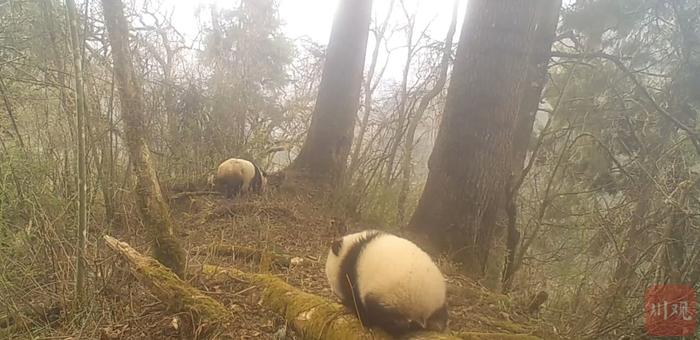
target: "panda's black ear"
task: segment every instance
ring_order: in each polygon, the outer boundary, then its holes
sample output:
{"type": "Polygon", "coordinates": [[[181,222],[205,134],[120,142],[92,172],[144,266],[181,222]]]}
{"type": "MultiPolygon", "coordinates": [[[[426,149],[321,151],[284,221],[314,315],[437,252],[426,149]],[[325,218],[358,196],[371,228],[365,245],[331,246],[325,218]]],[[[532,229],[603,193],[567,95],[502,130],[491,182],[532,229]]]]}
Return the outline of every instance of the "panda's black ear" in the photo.
{"type": "Polygon", "coordinates": [[[340,249],[342,245],[342,238],[338,239],[337,239],[332,242],[331,249],[333,253],[335,256],[339,256],[340,249]]]}

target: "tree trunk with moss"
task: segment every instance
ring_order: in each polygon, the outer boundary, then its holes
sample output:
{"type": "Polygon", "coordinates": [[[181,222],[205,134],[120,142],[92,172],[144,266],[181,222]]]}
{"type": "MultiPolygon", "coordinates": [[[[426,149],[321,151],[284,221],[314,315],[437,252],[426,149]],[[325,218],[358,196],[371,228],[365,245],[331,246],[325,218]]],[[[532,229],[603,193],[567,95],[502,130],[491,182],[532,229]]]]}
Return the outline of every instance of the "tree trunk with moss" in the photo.
{"type": "MultiPolygon", "coordinates": [[[[426,236],[432,245],[449,252],[476,278],[483,275],[495,235],[497,214],[505,192],[510,170],[513,133],[519,107],[525,92],[527,76],[528,57],[537,20],[537,8],[530,1],[470,0],[468,4],[443,116],[436,142],[429,161],[429,173],[425,188],[409,226],[413,230],[426,236]]],[[[549,0],[551,6],[555,5],[555,0],[549,0]]]]}
{"type": "Polygon", "coordinates": [[[179,242],[175,237],[167,203],[163,198],[146,140],[147,132],[147,121],[145,115],[145,107],[141,85],[135,72],[129,47],[128,36],[128,26],[124,13],[124,7],[121,0],[102,0],[105,23],[108,32],[114,66],[114,76],[116,80],[121,106],[121,112],[124,122],[125,139],[136,178],[136,202],[144,224],[151,236],[154,247],[154,254],[155,258],[179,276],[184,275],[186,254],[179,242]]]}
{"type": "Polygon", "coordinates": [[[335,180],[342,178],[353,139],[355,118],[358,108],[368,35],[372,0],[342,0],[335,18],[327,51],[321,82],[308,134],[299,154],[291,166],[292,170],[300,171],[312,178],[330,183],[335,180]]]}

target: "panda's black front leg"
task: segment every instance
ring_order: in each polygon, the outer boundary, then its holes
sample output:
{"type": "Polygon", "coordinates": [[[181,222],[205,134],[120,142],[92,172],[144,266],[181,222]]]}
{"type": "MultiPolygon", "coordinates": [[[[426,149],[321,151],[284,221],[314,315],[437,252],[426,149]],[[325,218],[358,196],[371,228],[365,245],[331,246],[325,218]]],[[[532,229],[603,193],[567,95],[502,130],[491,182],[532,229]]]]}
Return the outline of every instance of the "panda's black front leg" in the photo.
{"type": "Polygon", "coordinates": [[[394,336],[399,336],[413,330],[418,330],[405,316],[395,309],[387,306],[382,303],[381,300],[370,294],[365,297],[364,314],[365,324],[370,327],[377,326],[383,329],[394,336]]]}

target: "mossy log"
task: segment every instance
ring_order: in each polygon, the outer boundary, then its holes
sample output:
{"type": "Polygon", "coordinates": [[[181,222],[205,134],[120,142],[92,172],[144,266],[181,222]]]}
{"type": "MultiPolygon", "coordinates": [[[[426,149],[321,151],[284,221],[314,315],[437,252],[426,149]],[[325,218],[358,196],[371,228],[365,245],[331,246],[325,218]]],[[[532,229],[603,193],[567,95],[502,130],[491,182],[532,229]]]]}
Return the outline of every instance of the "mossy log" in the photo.
{"type": "MultiPolygon", "coordinates": [[[[214,280],[233,280],[246,282],[260,287],[263,306],[283,316],[302,339],[324,339],[335,340],[374,339],[379,340],[392,338],[384,332],[377,329],[369,330],[364,328],[358,319],[346,311],[342,305],[331,302],[322,297],[301,291],[272,275],[246,273],[233,268],[205,265],[191,268],[191,272],[205,275],[205,279],[214,280]]],[[[193,316],[195,322],[205,334],[220,327],[229,326],[233,320],[233,316],[224,306],[178,278],[177,276],[154,259],[140,254],[126,243],[109,236],[104,236],[106,244],[125,259],[136,278],[153,294],[157,297],[173,312],[185,312],[193,316]]],[[[476,333],[459,333],[458,336],[431,332],[420,332],[404,337],[411,340],[498,339],[515,339],[534,340],[539,338],[527,335],[476,333]]]]}
{"type": "Polygon", "coordinates": [[[170,270],[151,257],[143,256],[126,243],[118,240],[106,234],[104,239],[108,246],[122,257],[129,264],[129,268],[136,278],[172,312],[184,312],[192,316],[194,321],[205,334],[225,326],[233,320],[233,315],[220,303],[181,280],[170,270]]]}
{"type": "MultiPolygon", "coordinates": [[[[205,265],[200,267],[203,274],[208,275],[214,280],[226,280],[230,279],[247,282],[260,286],[262,293],[262,304],[267,308],[284,316],[294,330],[298,332],[302,339],[332,339],[336,340],[365,339],[393,339],[383,331],[377,329],[369,330],[365,329],[356,317],[347,312],[343,306],[316,295],[310,294],[297,289],[272,275],[246,273],[233,268],[205,265]]],[[[461,339],[450,335],[430,332],[423,332],[413,334],[405,339],[423,340],[432,339],[438,340],[461,339]]]]}
{"type": "Polygon", "coordinates": [[[218,256],[234,256],[249,261],[257,263],[269,263],[280,267],[287,268],[291,267],[293,265],[302,265],[306,262],[301,258],[288,255],[271,252],[249,247],[229,244],[212,244],[208,246],[199,247],[192,250],[191,253],[203,253],[218,256]]]}

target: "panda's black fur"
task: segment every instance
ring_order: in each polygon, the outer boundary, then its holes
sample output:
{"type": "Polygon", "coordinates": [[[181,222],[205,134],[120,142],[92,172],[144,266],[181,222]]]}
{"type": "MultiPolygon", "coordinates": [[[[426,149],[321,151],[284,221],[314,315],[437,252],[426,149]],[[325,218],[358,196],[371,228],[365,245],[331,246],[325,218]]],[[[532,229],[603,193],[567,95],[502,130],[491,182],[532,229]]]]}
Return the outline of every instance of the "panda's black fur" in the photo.
{"type": "MultiPolygon", "coordinates": [[[[359,239],[348,251],[348,253],[342,261],[341,264],[338,286],[341,290],[344,297],[343,304],[350,307],[356,307],[360,318],[365,325],[367,325],[367,321],[365,317],[366,313],[366,306],[360,306],[361,302],[355,297],[359,297],[359,286],[357,282],[358,273],[357,270],[357,260],[362,251],[369,242],[381,233],[378,231],[370,231],[359,239]],[[348,278],[345,280],[342,278],[348,278]]],[[[342,246],[343,238],[333,241],[332,250],[336,256],[339,256],[340,249],[342,246]]]]}
{"type": "Polygon", "coordinates": [[[250,186],[252,191],[256,193],[260,193],[262,192],[263,184],[263,176],[266,176],[266,173],[262,170],[260,168],[256,163],[251,161],[253,165],[255,170],[255,174],[251,181],[250,186]]]}

